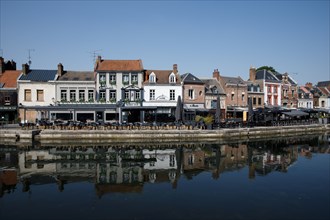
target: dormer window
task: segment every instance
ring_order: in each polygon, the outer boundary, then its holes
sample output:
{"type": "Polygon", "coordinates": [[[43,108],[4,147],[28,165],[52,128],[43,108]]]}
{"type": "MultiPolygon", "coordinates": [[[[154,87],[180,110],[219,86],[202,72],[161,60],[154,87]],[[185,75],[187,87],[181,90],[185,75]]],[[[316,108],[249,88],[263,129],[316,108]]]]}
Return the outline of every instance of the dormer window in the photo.
{"type": "Polygon", "coordinates": [[[152,72],[149,77],[149,83],[155,83],[156,81],[156,75],[152,72]]]}
{"type": "Polygon", "coordinates": [[[169,77],[169,82],[172,83],[176,83],[176,78],[174,73],[171,73],[169,77]]]}

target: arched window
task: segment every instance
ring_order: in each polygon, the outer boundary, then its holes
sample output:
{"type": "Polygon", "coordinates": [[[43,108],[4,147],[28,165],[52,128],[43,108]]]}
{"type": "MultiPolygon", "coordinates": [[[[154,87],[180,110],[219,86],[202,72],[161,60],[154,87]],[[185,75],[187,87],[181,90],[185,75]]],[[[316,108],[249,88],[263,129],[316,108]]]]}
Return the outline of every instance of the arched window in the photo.
{"type": "Polygon", "coordinates": [[[155,76],[154,72],[152,72],[149,77],[149,83],[155,83],[156,81],[156,74],[155,76]]]}
{"type": "Polygon", "coordinates": [[[171,73],[169,77],[169,82],[172,83],[176,83],[176,78],[174,73],[171,73]]]}

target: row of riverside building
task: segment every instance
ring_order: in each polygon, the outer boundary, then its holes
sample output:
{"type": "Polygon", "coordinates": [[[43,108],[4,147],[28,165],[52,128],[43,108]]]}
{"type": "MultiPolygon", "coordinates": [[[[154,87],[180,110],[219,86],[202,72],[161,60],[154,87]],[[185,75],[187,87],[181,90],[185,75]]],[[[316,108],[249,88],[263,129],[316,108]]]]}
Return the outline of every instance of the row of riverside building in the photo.
{"type": "Polygon", "coordinates": [[[38,120],[61,121],[71,120],[76,121],[132,123],[139,122],[166,122],[175,120],[175,112],[178,100],[182,99],[183,109],[183,114],[182,118],[186,121],[194,121],[197,114],[204,116],[215,113],[218,99],[220,100],[220,118],[223,120],[231,118],[239,118],[245,121],[248,110],[248,102],[250,98],[254,108],[272,108],[277,107],[293,109],[302,108],[309,108],[330,109],[330,81],[318,82],[316,86],[309,82],[300,87],[295,80],[287,73],[282,74],[265,70],[257,70],[251,66],[249,70],[249,80],[244,80],[240,77],[222,76],[217,68],[207,79],[199,78],[191,73],[180,74],[177,63],[167,70],[155,70],[145,69],[141,60],[106,60],[98,56],[93,71],[76,71],[66,70],[61,63],[55,69],[31,69],[28,64],[23,64],[21,70],[17,70],[15,61],[6,61],[0,56],[0,119],[11,123],[24,122],[34,123],[38,120]]]}

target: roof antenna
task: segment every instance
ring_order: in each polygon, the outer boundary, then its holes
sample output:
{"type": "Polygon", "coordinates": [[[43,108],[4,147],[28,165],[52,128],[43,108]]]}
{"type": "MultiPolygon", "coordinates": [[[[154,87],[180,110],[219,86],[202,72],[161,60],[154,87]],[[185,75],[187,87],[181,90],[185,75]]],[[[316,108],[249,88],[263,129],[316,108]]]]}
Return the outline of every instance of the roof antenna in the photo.
{"type": "Polygon", "coordinates": [[[102,51],[101,49],[99,50],[95,50],[88,53],[92,54],[93,58],[93,63],[95,63],[96,59],[96,57],[100,55],[99,53],[96,53],[102,51]]]}
{"type": "Polygon", "coordinates": [[[28,51],[28,61],[29,59],[28,63],[30,67],[32,63],[31,58],[31,52],[36,51],[33,49],[27,49],[28,51]]]}

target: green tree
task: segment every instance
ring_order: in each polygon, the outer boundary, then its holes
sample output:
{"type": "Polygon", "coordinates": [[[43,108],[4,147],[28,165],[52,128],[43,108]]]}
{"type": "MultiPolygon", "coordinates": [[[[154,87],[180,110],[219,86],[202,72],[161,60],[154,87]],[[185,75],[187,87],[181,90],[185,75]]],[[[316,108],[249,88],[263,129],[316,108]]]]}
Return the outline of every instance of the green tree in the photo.
{"type": "Polygon", "coordinates": [[[264,70],[270,71],[274,73],[274,72],[278,72],[271,66],[262,66],[256,69],[258,70],[255,71],[264,70]]]}

